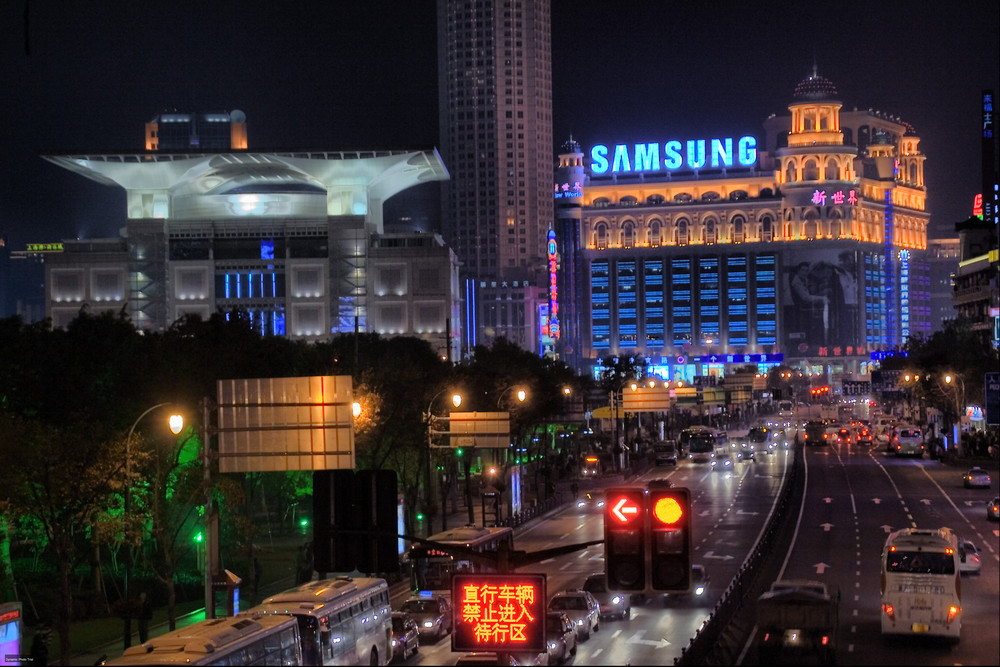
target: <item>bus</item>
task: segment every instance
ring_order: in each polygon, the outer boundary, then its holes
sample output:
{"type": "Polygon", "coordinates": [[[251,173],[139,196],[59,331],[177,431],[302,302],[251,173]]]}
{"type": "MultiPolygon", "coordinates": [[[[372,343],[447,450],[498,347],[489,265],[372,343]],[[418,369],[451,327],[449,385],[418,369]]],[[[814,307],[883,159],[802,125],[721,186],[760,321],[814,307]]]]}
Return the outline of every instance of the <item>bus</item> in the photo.
{"type": "MultiPolygon", "coordinates": [[[[422,542],[415,542],[409,547],[408,558],[411,574],[411,589],[414,594],[433,592],[451,598],[451,575],[457,572],[466,573],[496,572],[495,568],[462,555],[453,555],[439,547],[422,542]]],[[[494,554],[505,544],[509,552],[513,549],[513,530],[508,526],[482,527],[468,525],[437,533],[428,537],[427,541],[445,545],[452,545],[466,548],[474,552],[494,554]]]]}
{"type": "Polygon", "coordinates": [[[387,665],[393,657],[391,643],[392,628],[390,599],[387,582],[381,578],[347,577],[311,581],[264,599],[260,604],[241,614],[279,616],[292,616],[297,622],[301,640],[303,665],[387,665]]]}
{"type": "Polygon", "coordinates": [[[270,615],[245,613],[239,616],[204,620],[167,633],[126,649],[121,657],[107,661],[106,665],[303,665],[312,663],[304,662],[298,622],[289,615],[270,615]]]}
{"type": "Polygon", "coordinates": [[[957,536],[948,528],[932,529],[907,528],[891,533],[886,540],[881,557],[881,629],[883,635],[923,635],[945,638],[956,644],[959,640],[961,627],[960,570],[957,536]]]}
{"type": "Polygon", "coordinates": [[[691,461],[698,463],[709,463],[717,459],[731,456],[727,433],[723,430],[702,426],[686,428],[681,433],[682,447],[691,461]]]}

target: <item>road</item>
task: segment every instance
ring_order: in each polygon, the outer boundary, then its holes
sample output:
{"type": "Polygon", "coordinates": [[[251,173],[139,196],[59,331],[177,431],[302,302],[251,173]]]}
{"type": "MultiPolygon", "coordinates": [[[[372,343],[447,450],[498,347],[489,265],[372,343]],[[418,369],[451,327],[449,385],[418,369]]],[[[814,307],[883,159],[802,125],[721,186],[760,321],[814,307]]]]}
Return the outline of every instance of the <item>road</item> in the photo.
{"type": "MultiPolygon", "coordinates": [[[[1000,650],[1000,560],[1000,534],[995,523],[986,521],[985,502],[996,495],[996,478],[992,490],[964,490],[960,479],[964,470],[926,459],[903,459],[866,447],[832,445],[805,449],[806,490],[791,549],[785,554],[777,554],[784,577],[817,579],[842,591],[838,661],[844,665],[882,664],[893,665],[995,664],[1000,650]],[[963,577],[963,640],[957,645],[883,639],[880,632],[879,554],[889,531],[910,526],[937,528],[946,525],[979,546],[983,562],[981,575],[963,577]]],[[[602,622],[600,631],[581,643],[573,665],[673,664],[706,620],[759,537],[783,482],[791,472],[793,452],[780,451],[752,462],[740,463],[734,473],[713,473],[706,465],[683,462],[676,467],[657,467],[632,484],[642,484],[661,476],[691,489],[696,520],[694,528],[695,561],[705,565],[711,577],[708,593],[702,598],[675,597],[634,602],[631,619],[602,622]]],[[[603,538],[603,519],[600,509],[572,506],[538,520],[517,535],[515,548],[530,551],[603,538]]],[[[560,589],[580,587],[588,574],[603,571],[603,546],[597,545],[525,569],[546,574],[549,595],[560,589]]],[[[451,651],[448,637],[410,657],[407,664],[454,664],[460,655],[451,651]]],[[[756,664],[751,642],[739,657],[742,664],[756,664]]]]}

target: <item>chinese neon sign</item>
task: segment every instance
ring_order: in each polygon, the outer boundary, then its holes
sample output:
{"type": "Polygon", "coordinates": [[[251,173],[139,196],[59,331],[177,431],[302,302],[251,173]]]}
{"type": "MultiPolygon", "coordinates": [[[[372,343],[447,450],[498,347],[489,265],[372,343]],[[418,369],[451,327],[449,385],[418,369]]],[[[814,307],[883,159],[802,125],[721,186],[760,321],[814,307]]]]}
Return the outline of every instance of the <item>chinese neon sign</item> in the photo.
{"type": "Polygon", "coordinates": [[[554,340],[558,340],[560,336],[557,277],[558,261],[556,238],[554,230],[550,229],[547,236],[547,256],[549,276],[549,317],[548,334],[554,340]]]}
{"type": "Polygon", "coordinates": [[[555,184],[554,189],[554,199],[581,197],[583,192],[581,181],[576,181],[571,184],[569,183],[555,184]]]}
{"type": "Polygon", "coordinates": [[[751,136],[743,136],[734,142],[733,138],[703,140],[687,140],[684,145],[676,139],[662,143],[619,144],[612,147],[602,144],[593,145],[590,152],[591,160],[590,170],[594,174],[670,171],[684,168],[690,169],[730,167],[735,165],[750,167],[756,164],[757,156],[757,140],[751,136]],[[661,160],[661,146],[663,156],[661,160]]]}
{"type": "Polygon", "coordinates": [[[452,578],[452,597],[455,609],[454,629],[452,640],[452,651],[545,651],[546,579],[545,574],[455,574],[452,578]]]}
{"type": "MultiPolygon", "coordinates": [[[[833,205],[841,205],[845,203],[852,205],[857,205],[857,199],[856,191],[852,189],[845,193],[842,189],[829,194],[829,203],[833,205]]],[[[812,203],[818,205],[826,205],[828,202],[828,192],[815,189],[811,199],[812,203]]]]}

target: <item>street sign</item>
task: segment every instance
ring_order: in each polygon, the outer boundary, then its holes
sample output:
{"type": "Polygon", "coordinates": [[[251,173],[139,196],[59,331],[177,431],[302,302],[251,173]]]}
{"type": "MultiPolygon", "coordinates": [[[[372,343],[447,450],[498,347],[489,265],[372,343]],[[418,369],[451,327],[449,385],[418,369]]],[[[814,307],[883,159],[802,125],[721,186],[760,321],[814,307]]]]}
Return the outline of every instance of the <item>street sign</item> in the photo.
{"type": "Polygon", "coordinates": [[[1000,373],[996,372],[987,372],[985,375],[985,403],[986,421],[988,425],[996,425],[1000,424],[1000,373]]]}
{"type": "Polygon", "coordinates": [[[546,651],[545,636],[546,600],[546,574],[453,574],[451,591],[455,616],[453,621],[452,650],[456,652],[499,652],[538,653],[546,651]]]}
{"type": "Polygon", "coordinates": [[[451,448],[474,446],[478,448],[508,448],[510,444],[510,421],[508,412],[453,412],[449,414],[449,424],[450,444],[451,448]]]}

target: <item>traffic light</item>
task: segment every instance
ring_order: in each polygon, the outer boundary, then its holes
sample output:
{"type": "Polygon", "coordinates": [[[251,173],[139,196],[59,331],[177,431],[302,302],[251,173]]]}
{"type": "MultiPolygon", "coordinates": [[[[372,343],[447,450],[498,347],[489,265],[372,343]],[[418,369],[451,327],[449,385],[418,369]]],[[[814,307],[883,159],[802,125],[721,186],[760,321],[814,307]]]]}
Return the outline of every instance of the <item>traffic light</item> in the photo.
{"type": "Polygon", "coordinates": [[[662,486],[650,483],[647,500],[649,512],[650,589],[654,591],[680,593],[689,592],[691,585],[691,533],[690,490],[682,487],[662,486]]]}
{"type": "Polygon", "coordinates": [[[397,479],[394,471],[378,470],[355,471],[351,470],[325,470],[313,472],[313,554],[315,570],[321,573],[330,572],[398,572],[399,564],[396,520],[397,498],[397,479]]]}
{"type": "Polygon", "coordinates": [[[610,591],[643,591],[646,587],[646,490],[642,487],[617,487],[606,490],[606,501],[604,514],[605,560],[607,586],[610,591]]]}

